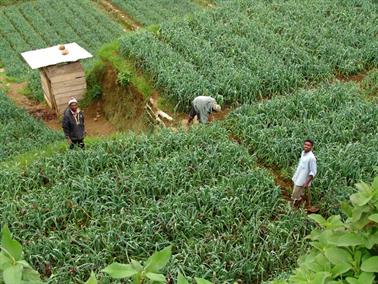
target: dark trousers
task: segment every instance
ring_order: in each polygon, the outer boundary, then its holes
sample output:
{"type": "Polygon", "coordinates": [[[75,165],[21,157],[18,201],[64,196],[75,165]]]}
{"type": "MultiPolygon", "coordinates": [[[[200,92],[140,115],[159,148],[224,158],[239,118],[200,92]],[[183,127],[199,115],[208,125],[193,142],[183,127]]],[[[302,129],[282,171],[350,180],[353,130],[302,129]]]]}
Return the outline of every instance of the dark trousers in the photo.
{"type": "Polygon", "coordinates": [[[191,109],[189,113],[189,116],[192,120],[197,114],[197,119],[200,120],[200,116],[199,114],[195,109],[193,105],[192,105],[191,109]]]}
{"type": "Polygon", "coordinates": [[[84,149],[85,145],[84,143],[84,139],[71,139],[72,142],[70,146],[70,149],[74,149],[76,146],[80,148],[84,149]]]}

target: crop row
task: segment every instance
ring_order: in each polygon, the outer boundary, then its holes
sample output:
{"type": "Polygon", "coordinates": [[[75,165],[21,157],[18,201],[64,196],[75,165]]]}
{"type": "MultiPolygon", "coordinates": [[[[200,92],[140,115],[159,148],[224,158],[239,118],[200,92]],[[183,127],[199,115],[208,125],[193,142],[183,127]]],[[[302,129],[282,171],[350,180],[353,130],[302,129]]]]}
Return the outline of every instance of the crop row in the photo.
{"type": "Polygon", "coordinates": [[[345,199],[352,191],[354,183],[363,180],[370,180],[374,175],[374,168],[378,166],[378,152],[376,146],[378,142],[378,108],[376,104],[365,101],[359,94],[360,90],[353,84],[339,84],[332,86],[325,86],[315,91],[302,91],[289,97],[275,99],[252,106],[245,106],[234,112],[226,124],[236,135],[240,137],[250,150],[255,153],[258,158],[268,165],[279,167],[291,177],[300,156],[304,139],[310,138],[315,141],[315,154],[317,158],[319,173],[313,184],[313,190],[318,203],[323,207],[324,213],[334,211],[338,206],[340,201],[345,199]]]}
{"type": "Polygon", "coordinates": [[[0,8],[0,60],[5,66],[8,75],[24,79],[29,79],[38,80],[38,76],[36,71],[31,71],[21,57],[20,53],[29,50],[46,47],[58,44],[72,42],[76,42],[94,54],[102,44],[111,41],[115,37],[119,36],[122,32],[121,26],[111,21],[107,16],[96,10],[91,2],[86,0],[75,1],[71,0],[66,1],[38,0],[0,8]]]}
{"type": "Polygon", "coordinates": [[[286,212],[286,205],[281,199],[280,191],[267,171],[257,168],[254,159],[240,146],[229,141],[227,132],[216,127],[194,129],[188,133],[164,131],[154,136],[122,136],[115,140],[104,141],[84,151],[59,153],[54,156],[36,161],[21,172],[0,172],[1,221],[14,225],[12,231],[28,243],[26,255],[36,268],[42,267],[45,260],[52,264],[57,283],[67,283],[74,279],[86,279],[91,269],[95,271],[113,261],[128,262],[128,256],[138,259],[144,259],[156,249],[160,249],[172,243],[175,256],[168,270],[176,275],[178,269],[190,276],[199,275],[209,278],[214,278],[216,282],[230,281],[241,278],[248,283],[270,278],[293,265],[297,256],[304,247],[303,237],[307,232],[307,223],[299,212],[286,212]]]}
{"type": "Polygon", "coordinates": [[[143,30],[124,37],[121,41],[121,50],[125,56],[134,57],[138,63],[155,77],[156,85],[164,90],[174,100],[185,108],[194,96],[200,93],[219,94],[224,96],[226,103],[239,102],[244,103],[254,101],[258,98],[284,93],[305,85],[310,82],[315,82],[327,79],[338,73],[348,75],[361,71],[366,68],[378,65],[376,51],[378,43],[376,36],[377,31],[375,10],[373,1],[304,1],[292,0],[279,3],[274,2],[237,0],[226,3],[218,8],[196,13],[185,18],[161,24],[159,31],[152,33],[143,30]]]}
{"type": "Polygon", "coordinates": [[[189,0],[131,0],[112,0],[111,2],[118,7],[124,11],[134,19],[141,24],[146,25],[157,24],[170,19],[175,18],[179,18],[187,14],[189,14],[199,10],[199,6],[195,4],[189,0]]]}
{"type": "Polygon", "coordinates": [[[0,162],[26,151],[41,147],[59,139],[63,139],[62,135],[54,131],[52,131],[46,128],[43,123],[36,120],[30,116],[24,111],[18,108],[7,98],[3,92],[0,92],[0,106],[1,104],[0,113],[0,142],[1,140],[0,149],[0,162]]]}

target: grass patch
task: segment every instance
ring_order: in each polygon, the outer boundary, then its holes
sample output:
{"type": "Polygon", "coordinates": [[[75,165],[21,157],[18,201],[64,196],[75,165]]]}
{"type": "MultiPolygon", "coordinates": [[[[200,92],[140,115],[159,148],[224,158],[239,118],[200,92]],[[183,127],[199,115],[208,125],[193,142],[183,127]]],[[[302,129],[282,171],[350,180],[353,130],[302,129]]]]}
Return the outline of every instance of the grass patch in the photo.
{"type": "MultiPolygon", "coordinates": [[[[57,141],[53,143],[45,145],[43,148],[38,149],[34,149],[23,153],[10,158],[0,163],[2,168],[11,168],[15,169],[24,170],[28,168],[31,164],[43,159],[50,158],[48,157],[53,157],[59,153],[63,153],[66,151],[71,151],[66,141],[63,138],[61,141],[57,141]]],[[[103,138],[99,137],[89,137],[85,139],[85,147],[88,149],[101,142],[102,142],[103,138]]],[[[109,136],[105,139],[117,139],[121,134],[113,134],[112,136],[109,136]]],[[[81,151],[79,148],[77,151],[81,151]]]]}
{"type": "Polygon", "coordinates": [[[105,63],[109,63],[119,72],[125,72],[130,74],[130,83],[141,93],[142,93],[145,98],[149,98],[153,93],[153,89],[151,81],[149,77],[142,74],[135,68],[135,63],[128,59],[127,60],[119,54],[119,48],[120,44],[118,40],[114,41],[105,45],[99,50],[98,54],[101,60],[105,63]]]}

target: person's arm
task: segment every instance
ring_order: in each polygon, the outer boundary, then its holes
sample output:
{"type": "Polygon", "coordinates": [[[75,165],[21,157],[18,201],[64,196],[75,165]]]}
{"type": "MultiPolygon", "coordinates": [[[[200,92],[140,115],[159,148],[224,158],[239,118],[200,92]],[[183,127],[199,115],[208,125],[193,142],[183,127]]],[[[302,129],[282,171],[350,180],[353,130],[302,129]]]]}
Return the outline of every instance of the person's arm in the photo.
{"type": "Polygon", "coordinates": [[[67,116],[68,115],[64,115],[62,122],[62,126],[65,136],[67,140],[68,144],[71,144],[72,142],[69,136],[70,132],[69,119],[67,116]]]}
{"type": "Polygon", "coordinates": [[[304,186],[306,189],[314,178],[317,172],[317,170],[316,159],[311,159],[309,162],[309,168],[310,170],[309,175],[306,180],[304,184],[304,186]]]}
{"type": "Polygon", "coordinates": [[[309,175],[305,182],[303,186],[304,188],[308,188],[311,181],[313,180],[314,176],[310,175],[309,175]]]}

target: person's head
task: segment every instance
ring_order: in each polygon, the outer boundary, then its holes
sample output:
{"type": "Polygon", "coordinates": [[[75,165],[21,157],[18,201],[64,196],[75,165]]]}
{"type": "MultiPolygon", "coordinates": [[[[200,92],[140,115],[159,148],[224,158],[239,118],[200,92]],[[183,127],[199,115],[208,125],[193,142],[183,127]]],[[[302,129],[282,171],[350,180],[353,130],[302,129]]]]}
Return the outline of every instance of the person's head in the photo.
{"type": "Polygon", "coordinates": [[[217,112],[220,112],[221,110],[221,106],[215,102],[214,102],[212,106],[212,109],[217,112]]]}
{"type": "Polygon", "coordinates": [[[306,151],[306,153],[311,151],[313,148],[314,143],[313,140],[307,139],[304,142],[304,144],[303,148],[305,153],[306,151]]]}
{"type": "Polygon", "coordinates": [[[74,112],[76,112],[76,111],[78,107],[78,103],[76,99],[72,97],[69,101],[68,104],[69,108],[74,112]]]}

